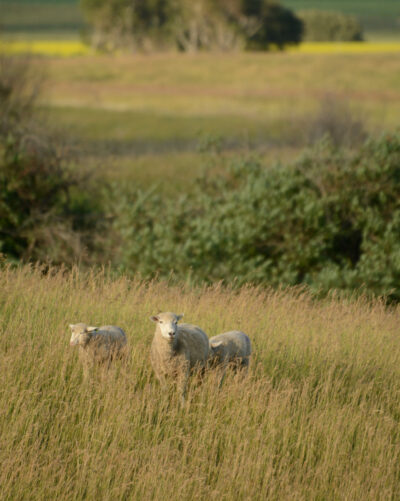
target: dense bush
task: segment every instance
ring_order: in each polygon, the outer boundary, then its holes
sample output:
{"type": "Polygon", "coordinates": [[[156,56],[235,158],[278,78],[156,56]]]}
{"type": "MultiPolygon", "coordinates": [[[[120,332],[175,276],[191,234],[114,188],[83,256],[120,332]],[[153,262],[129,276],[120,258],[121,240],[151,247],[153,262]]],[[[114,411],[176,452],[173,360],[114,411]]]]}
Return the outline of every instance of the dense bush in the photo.
{"type": "Polygon", "coordinates": [[[132,2],[128,0],[81,0],[81,5],[93,30],[92,41],[95,47],[112,50],[117,48],[134,49],[146,49],[177,48],[184,51],[211,50],[215,49],[228,50],[243,48],[259,50],[268,48],[271,43],[282,47],[288,43],[297,43],[301,40],[302,24],[292,11],[270,0],[222,0],[218,2],[211,0],[144,0],[140,2],[132,2]]]}
{"type": "Polygon", "coordinates": [[[256,16],[259,21],[258,29],[253,34],[246,36],[246,48],[250,50],[263,50],[268,49],[270,45],[276,45],[281,49],[289,43],[296,44],[302,40],[303,26],[302,21],[290,10],[275,3],[267,2],[252,2],[260,4],[259,11],[256,16]]]}
{"type": "Polygon", "coordinates": [[[336,149],[328,142],[322,142],[293,165],[264,168],[255,160],[235,162],[225,174],[215,178],[202,177],[192,195],[178,194],[174,199],[163,200],[153,192],[119,195],[119,204],[115,216],[115,227],[121,238],[120,252],[116,260],[124,269],[140,272],[146,276],[167,275],[172,271],[180,278],[192,277],[196,281],[235,280],[239,283],[249,282],[278,285],[283,284],[308,284],[316,290],[326,291],[332,288],[349,290],[364,286],[372,293],[387,294],[399,300],[400,260],[400,136],[384,136],[380,140],[368,141],[357,154],[348,154],[336,149]]]}
{"type": "Polygon", "coordinates": [[[314,10],[310,10],[297,13],[303,24],[303,41],[359,41],[363,40],[362,28],[355,17],[350,15],[344,14],[340,12],[334,12],[314,10]]]}
{"type": "Polygon", "coordinates": [[[95,201],[93,195],[88,196],[87,183],[83,177],[74,172],[70,165],[71,159],[67,149],[56,136],[38,124],[35,106],[39,89],[37,75],[25,59],[15,59],[3,56],[0,62],[1,71],[0,76],[0,251],[10,259],[38,260],[56,263],[68,263],[87,260],[87,250],[93,247],[93,236],[87,235],[98,226],[100,206],[95,201]]]}

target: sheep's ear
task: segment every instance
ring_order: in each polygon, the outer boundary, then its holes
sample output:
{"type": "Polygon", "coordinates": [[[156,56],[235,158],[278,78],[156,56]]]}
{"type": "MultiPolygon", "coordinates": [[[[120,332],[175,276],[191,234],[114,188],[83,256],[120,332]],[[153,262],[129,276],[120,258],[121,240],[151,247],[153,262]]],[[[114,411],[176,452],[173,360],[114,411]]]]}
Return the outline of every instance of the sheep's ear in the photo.
{"type": "Polygon", "coordinates": [[[214,341],[210,343],[210,345],[212,348],[216,348],[221,345],[222,345],[222,341],[214,341]]]}
{"type": "Polygon", "coordinates": [[[150,318],[150,320],[152,320],[153,322],[157,322],[159,321],[159,317],[157,316],[152,316],[148,318],[150,318]]]}
{"type": "Polygon", "coordinates": [[[90,333],[93,332],[97,331],[98,329],[98,327],[93,326],[89,326],[86,328],[86,332],[90,333]]]}
{"type": "Polygon", "coordinates": [[[177,315],[177,321],[178,321],[184,317],[184,314],[181,314],[177,315]]]}

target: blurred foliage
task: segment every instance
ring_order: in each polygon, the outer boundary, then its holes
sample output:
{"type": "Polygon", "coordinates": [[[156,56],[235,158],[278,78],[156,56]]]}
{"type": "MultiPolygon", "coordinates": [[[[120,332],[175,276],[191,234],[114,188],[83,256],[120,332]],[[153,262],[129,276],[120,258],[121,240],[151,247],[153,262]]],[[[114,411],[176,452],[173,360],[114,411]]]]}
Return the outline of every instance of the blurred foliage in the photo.
{"type": "Polygon", "coordinates": [[[338,12],[334,12],[314,10],[305,10],[298,13],[299,17],[303,23],[304,29],[303,40],[319,42],[324,41],[363,41],[363,31],[361,26],[354,16],[338,12]]]}
{"type": "Polygon", "coordinates": [[[360,116],[352,110],[349,104],[346,100],[339,98],[333,94],[326,94],[321,100],[319,109],[314,117],[308,117],[303,126],[304,131],[306,134],[309,144],[314,144],[319,141],[327,134],[335,146],[343,146],[349,148],[353,148],[358,147],[367,139],[367,135],[364,122],[360,116]]]}
{"type": "Polygon", "coordinates": [[[94,230],[101,220],[99,213],[100,207],[93,194],[89,194],[87,178],[76,173],[71,167],[72,160],[68,146],[64,145],[54,134],[38,123],[39,119],[35,107],[40,91],[40,81],[33,72],[28,60],[2,56],[0,63],[1,70],[0,75],[0,251],[10,259],[37,260],[56,263],[71,263],[79,260],[84,262],[88,260],[87,251],[92,246],[93,236],[84,235],[94,230]]]}
{"type": "Polygon", "coordinates": [[[250,36],[246,36],[246,48],[250,50],[267,50],[270,45],[275,45],[282,49],[288,44],[297,44],[301,42],[303,31],[303,24],[299,17],[289,9],[274,2],[253,1],[249,3],[257,4],[257,8],[255,15],[258,22],[258,29],[250,36]]]}
{"type": "Polygon", "coordinates": [[[146,276],[175,274],[179,278],[210,282],[218,280],[286,285],[307,284],[316,291],[325,292],[332,288],[348,290],[363,287],[370,293],[387,295],[394,299],[400,299],[399,281],[400,277],[400,135],[386,135],[379,139],[366,142],[359,152],[351,154],[335,147],[327,138],[291,165],[263,168],[257,160],[236,160],[224,174],[213,177],[204,176],[198,180],[194,192],[189,195],[181,194],[163,200],[155,191],[129,193],[116,186],[114,210],[114,225],[121,242],[115,262],[125,270],[139,272],[146,276]]]}
{"type": "Polygon", "coordinates": [[[174,3],[169,0],[146,0],[139,2],[132,2],[128,0],[81,0],[81,5],[88,22],[92,25],[93,29],[91,41],[96,48],[104,50],[114,50],[119,47],[138,49],[156,48],[167,42],[170,29],[170,21],[174,14],[174,3]]]}
{"type": "Polygon", "coordinates": [[[287,43],[297,43],[301,40],[302,23],[291,11],[270,0],[222,0],[218,2],[211,0],[200,0],[196,2],[189,0],[144,0],[140,2],[131,2],[127,0],[81,0],[81,4],[88,21],[93,27],[92,42],[98,49],[113,50],[119,48],[148,50],[168,48],[177,48],[184,51],[213,50],[230,50],[240,48],[245,48],[253,50],[268,49],[269,45],[274,44],[281,48],[287,43]]]}

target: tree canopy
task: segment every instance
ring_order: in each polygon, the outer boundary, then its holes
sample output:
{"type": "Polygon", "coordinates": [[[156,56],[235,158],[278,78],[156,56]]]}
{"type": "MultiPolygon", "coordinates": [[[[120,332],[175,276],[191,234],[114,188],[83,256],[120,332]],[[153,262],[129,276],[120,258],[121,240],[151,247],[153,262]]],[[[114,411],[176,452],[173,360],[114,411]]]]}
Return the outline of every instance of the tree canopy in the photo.
{"type": "Polygon", "coordinates": [[[187,0],[113,0],[81,0],[81,5],[92,28],[91,41],[98,48],[109,50],[121,47],[136,50],[175,48],[183,51],[244,49],[251,50],[267,50],[272,43],[280,48],[289,43],[297,43],[301,40],[302,23],[291,10],[281,6],[273,0],[221,0],[217,2],[210,0],[199,0],[194,2],[187,0]]]}

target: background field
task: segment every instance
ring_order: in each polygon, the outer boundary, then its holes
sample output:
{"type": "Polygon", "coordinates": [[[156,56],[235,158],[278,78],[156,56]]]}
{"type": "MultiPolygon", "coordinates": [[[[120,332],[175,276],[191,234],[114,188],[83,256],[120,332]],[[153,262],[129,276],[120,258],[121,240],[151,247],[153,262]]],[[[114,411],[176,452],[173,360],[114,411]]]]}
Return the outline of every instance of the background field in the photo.
{"type": "MultiPolygon", "coordinates": [[[[299,52],[263,54],[200,54],[196,56],[173,54],[125,57],[98,56],[88,53],[83,56],[74,56],[89,49],[76,43],[85,29],[78,1],[66,0],[47,2],[39,0],[20,0],[3,4],[2,28],[5,39],[36,40],[38,53],[68,55],[73,57],[39,59],[37,66],[48,70],[48,79],[42,103],[53,124],[70,134],[80,149],[78,168],[94,167],[98,174],[120,180],[126,178],[140,186],[147,186],[154,181],[166,180],[161,189],[168,191],[168,183],[176,178],[177,188],[186,188],[204,163],[204,157],[198,153],[210,146],[226,152],[256,152],[268,163],[294,158],[302,148],[315,140],[313,129],[326,127],[326,122],[337,119],[326,115],[336,108],[344,116],[360,123],[367,133],[375,134],[398,127],[397,107],[400,101],[400,70],[396,53],[400,50],[398,46],[361,46],[356,44],[340,45],[339,53],[331,53],[333,45],[324,44],[304,45],[299,52]],[[328,112],[325,104],[328,99],[332,103],[328,112]],[[39,45],[42,38],[49,40],[39,45]]],[[[316,8],[340,10],[360,16],[373,39],[394,39],[399,15],[397,1],[372,2],[331,0],[320,2],[289,0],[283,3],[294,9],[316,8]]]]}
{"type": "Polygon", "coordinates": [[[138,56],[93,56],[41,59],[36,62],[39,69],[46,68],[47,82],[42,98],[43,109],[53,123],[72,136],[80,148],[82,165],[94,165],[101,174],[119,178],[126,177],[139,183],[174,179],[190,181],[204,162],[204,156],[198,150],[216,147],[227,153],[258,153],[268,163],[291,158],[312,140],[312,131],[319,126],[323,134],[326,121],[338,122],[337,126],[346,128],[349,120],[359,121],[366,132],[376,134],[385,129],[392,130],[398,126],[397,110],[400,103],[400,62],[394,54],[384,52],[375,54],[324,54],[281,53],[263,54],[200,54],[195,56],[172,54],[138,56]]]}
{"type": "Polygon", "coordinates": [[[1,8],[2,14],[0,22],[1,33],[5,36],[25,39],[28,38],[50,38],[54,39],[61,38],[70,38],[75,39],[80,37],[84,28],[84,23],[78,0],[55,0],[51,1],[33,0],[15,0],[11,2],[6,0],[1,3],[1,8]]]}
{"type": "Polygon", "coordinates": [[[192,290],[156,282],[130,281],[123,277],[115,280],[103,273],[85,275],[77,271],[46,274],[25,267],[14,271],[5,269],[0,272],[0,364],[0,423],[1,499],[164,499],[167,491],[170,499],[251,499],[396,500],[400,496],[399,376],[398,310],[387,311],[380,302],[331,300],[315,303],[300,290],[283,292],[263,291],[247,287],[233,293],[218,286],[192,290]],[[152,374],[148,354],[154,326],[147,317],[161,309],[185,312],[185,320],[201,325],[210,335],[236,327],[249,333],[254,349],[249,377],[245,380],[228,377],[221,392],[217,391],[217,375],[209,374],[201,386],[191,386],[187,407],[181,408],[174,392],[162,392],[152,374]],[[127,330],[130,360],[105,374],[96,373],[85,383],[75,350],[69,347],[68,323],[82,321],[94,324],[117,323],[127,330]]]}

